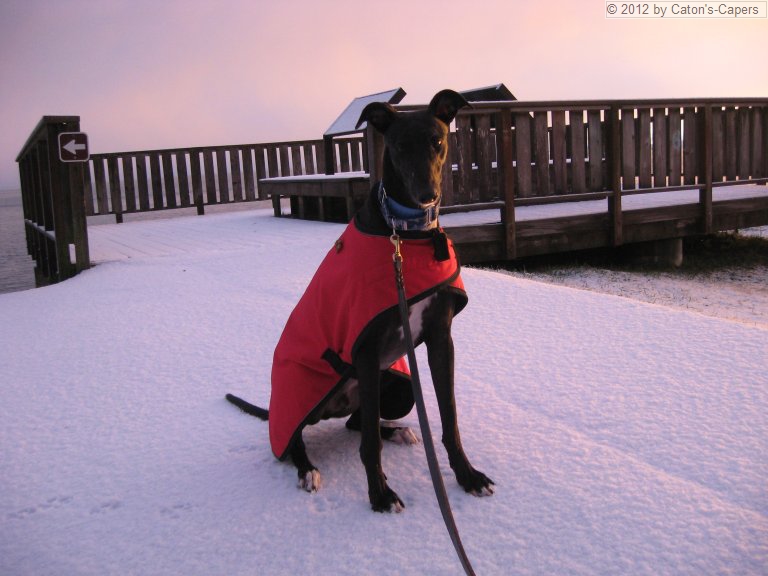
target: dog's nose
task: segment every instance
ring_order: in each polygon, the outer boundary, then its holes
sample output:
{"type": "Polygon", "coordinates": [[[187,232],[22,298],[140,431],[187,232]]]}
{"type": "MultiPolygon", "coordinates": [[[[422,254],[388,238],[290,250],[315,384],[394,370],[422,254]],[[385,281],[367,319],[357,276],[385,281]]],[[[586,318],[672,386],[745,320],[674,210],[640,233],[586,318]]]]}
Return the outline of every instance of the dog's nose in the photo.
{"type": "Polygon", "coordinates": [[[439,194],[432,191],[422,193],[419,197],[420,202],[422,206],[427,206],[436,203],[439,197],[439,194]]]}

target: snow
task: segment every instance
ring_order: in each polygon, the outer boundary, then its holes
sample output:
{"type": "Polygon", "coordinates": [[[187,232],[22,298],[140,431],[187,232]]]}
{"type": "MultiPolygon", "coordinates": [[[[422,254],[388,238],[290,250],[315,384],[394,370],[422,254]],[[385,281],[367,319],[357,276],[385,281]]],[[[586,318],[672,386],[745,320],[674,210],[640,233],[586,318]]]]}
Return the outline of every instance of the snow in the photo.
{"type": "Polygon", "coordinates": [[[351,172],[341,172],[333,174],[316,174],[308,175],[286,176],[267,178],[262,179],[259,181],[274,182],[295,182],[324,180],[340,180],[365,179],[369,178],[368,173],[361,171],[353,171],[351,172]]]}
{"type": "MultiPolygon", "coordinates": [[[[740,267],[718,269],[693,275],[661,270],[653,271],[624,271],[585,266],[568,266],[556,267],[549,271],[511,272],[515,276],[605,293],[657,304],[694,311],[719,318],[734,320],[757,326],[768,326],[768,267],[756,265],[750,268],[740,267]]],[[[768,226],[749,230],[762,231],[764,236],[768,238],[768,226]]]]}
{"type": "MultiPolygon", "coordinates": [[[[288,574],[461,574],[432,489],[422,446],[384,445],[383,464],[391,485],[407,504],[401,515],[372,513],[357,449],[360,437],[335,420],[312,428],[305,434],[310,455],[323,473],[323,488],[313,496],[297,489],[295,469],[270,455],[266,424],[243,414],[223,399],[227,391],[266,406],[272,350],[288,315],[323,256],[343,229],[340,225],[278,219],[267,209],[89,227],[94,267],[67,282],[45,288],[0,295],[0,439],[0,575],[184,574],[189,575],[288,574]]],[[[765,574],[768,558],[768,326],[758,318],[749,323],[477,269],[463,270],[470,305],[455,320],[457,399],[464,446],[473,464],[496,481],[496,495],[479,499],[461,492],[439,448],[445,481],[464,546],[478,574],[765,574]]],[[[433,430],[439,436],[439,421],[424,354],[418,351],[433,430]]],[[[403,422],[417,429],[415,410],[403,422]]]]}
{"type": "Polygon", "coordinates": [[[400,99],[406,94],[400,88],[369,95],[355,98],[342,112],[329,128],[325,132],[324,136],[333,136],[352,133],[358,131],[363,131],[368,123],[363,123],[360,128],[356,128],[357,123],[363,110],[367,104],[375,102],[383,102],[398,103],[400,100],[395,98],[398,93],[402,91],[402,95],[400,99]]]}

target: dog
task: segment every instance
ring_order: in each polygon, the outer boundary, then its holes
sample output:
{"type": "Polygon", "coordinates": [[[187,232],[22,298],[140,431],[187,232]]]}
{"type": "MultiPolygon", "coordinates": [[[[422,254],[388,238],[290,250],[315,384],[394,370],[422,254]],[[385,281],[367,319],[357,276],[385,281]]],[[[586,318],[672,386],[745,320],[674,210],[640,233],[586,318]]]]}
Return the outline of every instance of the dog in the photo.
{"type": "Polygon", "coordinates": [[[400,237],[410,325],[415,345],[425,343],[441,419],[444,445],[457,480],[466,492],[480,496],[494,494],[494,482],[470,464],[460,440],[454,391],[454,348],[451,332],[452,319],[467,303],[453,246],[438,224],[443,164],[447,161],[449,125],[461,107],[470,106],[459,93],[447,89],[436,93],[426,110],[402,112],[385,103],[369,103],[363,110],[356,127],[369,122],[384,138],[382,180],[372,186],[370,196],[329,252],[287,322],[273,358],[270,410],[257,407],[229,394],[227,399],[248,413],[269,420],[271,449],[279,460],[290,458],[297,469],[301,488],[314,493],[321,485],[321,475],[308,457],[302,434],[304,428],[323,419],[349,416],[346,426],[361,433],[360,456],[366,472],[370,505],[375,512],[400,512],[405,508],[402,500],[389,486],[381,464],[382,438],[410,445],[419,441],[409,428],[384,426],[381,421],[402,418],[414,407],[408,367],[403,358],[406,351],[398,306],[390,236],[396,234],[400,237]]]}

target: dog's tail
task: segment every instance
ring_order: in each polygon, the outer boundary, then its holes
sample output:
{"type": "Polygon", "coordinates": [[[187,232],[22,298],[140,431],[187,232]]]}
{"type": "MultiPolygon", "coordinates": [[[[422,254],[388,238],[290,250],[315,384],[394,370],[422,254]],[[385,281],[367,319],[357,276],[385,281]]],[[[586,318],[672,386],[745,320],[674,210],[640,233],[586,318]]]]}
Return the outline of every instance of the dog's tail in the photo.
{"type": "Polygon", "coordinates": [[[231,394],[226,394],[225,398],[231,403],[240,408],[243,412],[261,419],[262,420],[268,420],[269,411],[265,409],[249,403],[242,399],[231,394]]]}

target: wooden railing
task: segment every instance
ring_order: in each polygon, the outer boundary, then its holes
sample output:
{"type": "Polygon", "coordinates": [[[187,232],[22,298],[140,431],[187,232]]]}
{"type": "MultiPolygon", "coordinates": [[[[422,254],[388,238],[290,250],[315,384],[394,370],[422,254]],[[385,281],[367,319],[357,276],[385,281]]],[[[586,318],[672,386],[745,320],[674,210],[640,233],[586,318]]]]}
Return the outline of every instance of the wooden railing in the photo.
{"type": "Polygon", "coordinates": [[[506,139],[503,146],[512,175],[509,185],[513,187],[516,201],[559,202],[567,196],[613,191],[617,183],[623,192],[667,189],[671,187],[703,186],[710,177],[714,186],[764,179],[768,173],[768,98],[745,99],[726,99],[618,101],[522,102],[477,103],[459,113],[452,137],[452,157],[455,177],[446,184],[448,203],[467,204],[505,198],[495,174],[499,152],[499,125],[506,139]]]}
{"type": "Polygon", "coordinates": [[[88,241],[83,196],[83,164],[79,162],[67,163],[60,161],[58,137],[60,133],[79,132],[79,116],[44,116],[33,131],[16,159],[19,169],[27,246],[29,255],[35,260],[36,285],[40,286],[69,278],[90,266],[88,241]]]}
{"type": "MultiPolygon", "coordinates": [[[[632,101],[484,102],[459,111],[451,137],[451,162],[444,167],[443,194],[445,210],[492,206],[500,209],[505,236],[505,258],[516,258],[515,207],[524,205],[606,198],[612,244],[623,244],[622,201],[623,195],[691,189],[699,190],[701,233],[712,232],[712,188],[717,186],[768,182],[768,98],[739,99],[650,100],[632,101]]],[[[260,180],[284,176],[323,175],[327,171],[323,140],[93,154],[87,164],[65,165],[57,159],[55,140],[60,131],[79,131],[79,117],[44,117],[18,156],[28,245],[41,277],[56,281],[88,266],[87,234],[84,215],[113,214],[119,223],[127,213],[193,207],[202,215],[208,205],[268,199],[259,186],[260,180]]],[[[366,133],[335,138],[331,149],[334,156],[331,163],[336,173],[368,172],[373,182],[381,176],[382,138],[370,127],[366,133]]],[[[294,197],[292,203],[301,206],[301,185],[288,183],[281,194],[294,197]]],[[[358,186],[350,195],[367,194],[368,186],[358,186]]]]}
{"type": "MultiPolygon", "coordinates": [[[[93,154],[85,174],[85,194],[87,215],[114,214],[119,223],[123,214],[194,206],[201,215],[206,205],[267,199],[260,193],[258,181],[270,177],[324,174],[325,154],[322,140],[141,151],[99,154],[93,154]]],[[[334,139],[333,160],[337,172],[355,172],[365,170],[367,159],[363,153],[365,146],[361,135],[334,139]]]]}
{"type": "Polygon", "coordinates": [[[607,198],[614,246],[623,244],[621,197],[630,194],[651,193],[690,189],[700,190],[702,233],[712,232],[712,188],[718,186],[768,182],[768,99],[764,98],[728,99],[474,103],[472,109],[462,109],[455,121],[456,128],[452,135],[452,177],[443,178],[445,205],[464,205],[499,206],[506,231],[506,258],[515,259],[515,206],[607,198]]]}
{"type": "MultiPolygon", "coordinates": [[[[710,176],[712,185],[757,181],[768,176],[768,99],[693,100],[513,102],[475,103],[458,114],[451,137],[452,168],[444,176],[444,206],[495,202],[520,205],[578,200],[683,187],[704,188],[710,176]]],[[[323,140],[306,141],[144,151],[92,155],[86,174],[85,195],[88,214],[114,214],[120,222],[124,213],[195,206],[201,215],[207,205],[266,199],[259,189],[259,179],[326,173],[323,140]]],[[[333,148],[335,173],[369,171],[369,156],[381,154],[380,145],[366,146],[364,134],[335,138],[333,148]]],[[[403,111],[414,106],[398,106],[403,111]]]]}

